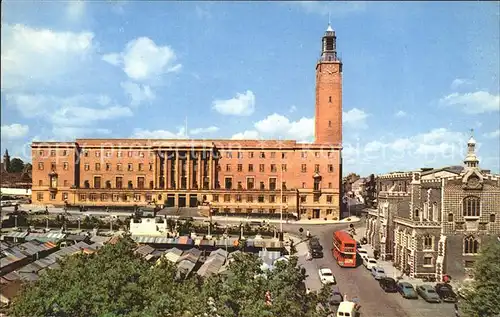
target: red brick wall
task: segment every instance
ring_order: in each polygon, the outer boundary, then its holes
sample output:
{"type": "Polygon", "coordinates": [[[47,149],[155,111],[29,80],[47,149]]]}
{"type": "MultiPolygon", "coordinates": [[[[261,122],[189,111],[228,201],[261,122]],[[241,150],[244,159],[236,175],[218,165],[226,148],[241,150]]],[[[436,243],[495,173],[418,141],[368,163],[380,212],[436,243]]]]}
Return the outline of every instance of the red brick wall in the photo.
{"type": "Polygon", "coordinates": [[[341,64],[338,60],[333,62],[322,62],[317,64],[316,71],[316,100],[315,123],[315,143],[330,144],[340,145],[342,142],[342,81],[341,64]]]}

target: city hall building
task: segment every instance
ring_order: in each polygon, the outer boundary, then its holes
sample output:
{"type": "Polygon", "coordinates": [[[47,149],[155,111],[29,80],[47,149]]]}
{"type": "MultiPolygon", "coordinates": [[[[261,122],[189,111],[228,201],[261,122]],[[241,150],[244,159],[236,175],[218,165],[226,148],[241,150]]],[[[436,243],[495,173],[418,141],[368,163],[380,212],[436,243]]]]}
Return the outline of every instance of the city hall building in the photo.
{"type": "Polygon", "coordinates": [[[34,204],[61,206],[141,206],[156,204],[166,207],[193,207],[207,204],[216,212],[243,213],[278,213],[282,207],[285,212],[302,217],[336,219],[340,217],[340,192],[342,169],[342,63],[337,56],[335,31],[329,26],[322,39],[321,55],[316,65],[315,137],[314,143],[304,144],[289,140],[202,140],[142,139],[78,139],[73,142],[32,142],[33,177],[32,200],[34,204]]]}

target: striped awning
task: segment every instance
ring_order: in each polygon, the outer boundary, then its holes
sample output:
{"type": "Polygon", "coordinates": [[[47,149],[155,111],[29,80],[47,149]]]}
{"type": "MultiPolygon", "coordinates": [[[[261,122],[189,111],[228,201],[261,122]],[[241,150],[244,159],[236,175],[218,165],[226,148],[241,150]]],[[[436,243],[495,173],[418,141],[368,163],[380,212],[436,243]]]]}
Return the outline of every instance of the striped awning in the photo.
{"type": "Polygon", "coordinates": [[[25,238],[28,234],[28,232],[26,231],[21,232],[15,231],[14,231],[4,234],[4,237],[15,238],[25,238]]]}
{"type": "Polygon", "coordinates": [[[140,243],[155,243],[155,241],[157,238],[158,237],[151,236],[133,235],[132,238],[135,242],[140,243]]]}

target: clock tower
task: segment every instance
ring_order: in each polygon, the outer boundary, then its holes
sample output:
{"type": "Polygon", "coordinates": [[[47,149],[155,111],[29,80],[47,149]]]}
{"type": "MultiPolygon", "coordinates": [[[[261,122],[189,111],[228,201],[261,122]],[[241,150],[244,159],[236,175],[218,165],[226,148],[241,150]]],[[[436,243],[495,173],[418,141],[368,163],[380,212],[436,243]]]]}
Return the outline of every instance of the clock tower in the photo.
{"type": "Polygon", "coordinates": [[[329,24],[327,29],[322,39],[322,49],[321,56],[316,65],[316,93],[315,116],[315,143],[341,146],[342,142],[342,62],[337,56],[335,32],[329,24]]]}

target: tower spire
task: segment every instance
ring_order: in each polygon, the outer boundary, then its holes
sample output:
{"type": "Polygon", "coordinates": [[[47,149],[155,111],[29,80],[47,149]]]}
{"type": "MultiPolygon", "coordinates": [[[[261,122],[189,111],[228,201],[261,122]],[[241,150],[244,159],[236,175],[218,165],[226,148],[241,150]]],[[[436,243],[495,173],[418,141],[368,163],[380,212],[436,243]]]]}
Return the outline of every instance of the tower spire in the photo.
{"type": "Polygon", "coordinates": [[[464,161],[466,168],[477,168],[479,163],[479,161],[476,155],[475,150],[476,142],[474,138],[473,139],[473,134],[474,130],[470,128],[470,137],[467,143],[467,148],[468,148],[466,157],[464,161]]]}
{"type": "Polygon", "coordinates": [[[329,11],[328,22],[328,26],[326,31],[329,32],[333,32],[333,30],[331,26],[331,14],[329,11]]]}

